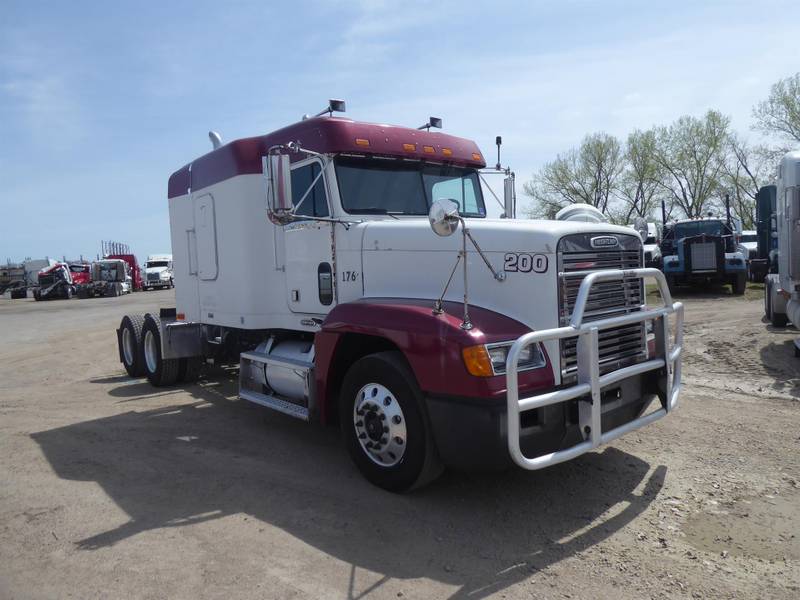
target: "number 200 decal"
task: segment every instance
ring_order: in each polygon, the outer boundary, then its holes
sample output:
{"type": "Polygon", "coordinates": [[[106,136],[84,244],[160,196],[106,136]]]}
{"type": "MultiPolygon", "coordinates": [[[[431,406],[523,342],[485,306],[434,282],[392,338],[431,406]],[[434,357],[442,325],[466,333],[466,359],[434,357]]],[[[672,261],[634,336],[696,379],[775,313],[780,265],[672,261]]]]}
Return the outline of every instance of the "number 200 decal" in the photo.
{"type": "Polygon", "coordinates": [[[506,253],[504,259],[504,271],[509,272],[515,272],[530,273],[528,272],[542,273],[546,272],[548,268],[548,257],[542,254],[506,253]]]}

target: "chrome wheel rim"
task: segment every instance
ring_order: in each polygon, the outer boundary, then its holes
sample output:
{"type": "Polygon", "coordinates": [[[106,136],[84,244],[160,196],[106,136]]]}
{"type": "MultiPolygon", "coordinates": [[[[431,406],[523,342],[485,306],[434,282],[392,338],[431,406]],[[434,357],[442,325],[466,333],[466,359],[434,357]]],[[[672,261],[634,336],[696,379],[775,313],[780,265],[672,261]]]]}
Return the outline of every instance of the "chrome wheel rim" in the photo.
{"type": "Polygon", "coordinates": [[[123,329],[122,338],[123,352],[126,364],[133,365],[135,352],[134,347],[134,337],[128,327],[123,329]]]}
{"type": "Polygon", "coordinates": [[[357,394],[353,414],[353,420],[356,436],[363,451],[375,464],[384,467],[392,467],[402,460],[407,443],[407,435],[405,418],[400,404],[389,389],[379,383],[369,383],[361,388],[357,394]]]}
{"type": "Polygon", "coordinates": [[[154,374],[157,369],[158,358],[156,340],[152,332],[148,330],[145,334],[144,353],[147,366],[149,372],[154,374]]]}

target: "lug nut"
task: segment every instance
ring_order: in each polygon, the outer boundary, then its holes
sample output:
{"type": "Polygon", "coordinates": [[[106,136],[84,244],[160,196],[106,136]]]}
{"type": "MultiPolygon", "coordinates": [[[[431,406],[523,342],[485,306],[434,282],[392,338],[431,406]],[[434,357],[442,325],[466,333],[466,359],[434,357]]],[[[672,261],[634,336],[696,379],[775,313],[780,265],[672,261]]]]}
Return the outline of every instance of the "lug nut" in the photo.
{"type": "Polygon", "coordinates": [[[385,406],[387,406],[391,404],[391,398],[389,397],[385,397],[383,402],[385,406]]]}
{"type": "Polygon", "coordinates": [[[404,440],[401,437],[397,436],[394,439],[395,443],[399,445],[403,445],[404,444],[404,440]]]}
{"type": "Polygon", "coordinates": [[[382,421],[386,420],[386,415],[383,413],[380,414],[380,418],[382,421]]]}
{"type": "Polygon", "coordinates": [[[401,418],[399,415],[395,415],[394,417],[393,415],[392,422],[395,424],[400,424],[402,419],[401,418]]]}
{"type": "Polygon", "coordinates": [[[365,445],[366,448],[371,449],[373,446],[372,442],[367,442],[365,445]]]}
{"type": "Polygon", "coordinates": [[[384,426],[383,431],[384,433],[388,433],[389,432],[389,428],[384,426]]]}
{"type": "Polygon", "coordinates": [[[359,434],[359,439],[365,439],[366,437],[366,433],[363,432],[359,434]]]}
{"type": "Polygon", "coordinates": [[[360,420],[355,423],[355,425],[358,427],[362,427],[363,425],[363,420],[360,420]]]}
{"type": "Polygon", "coordinates": [[[388,439],[384,437],[382,438],[381,438],[380,442],[382,445],[387,443],[388,439]]]}

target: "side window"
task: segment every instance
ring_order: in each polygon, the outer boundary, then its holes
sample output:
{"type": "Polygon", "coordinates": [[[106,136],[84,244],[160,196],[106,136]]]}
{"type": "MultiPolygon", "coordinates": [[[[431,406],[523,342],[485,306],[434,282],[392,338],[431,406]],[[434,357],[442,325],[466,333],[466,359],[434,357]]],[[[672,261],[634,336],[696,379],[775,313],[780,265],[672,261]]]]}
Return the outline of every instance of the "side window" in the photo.
{"type": "Polygon", "coordinates": [[[320,165],[315,162],[292,170],[291,175],[292,197],[293,205],[297,206],[305,194],[305,198],[297,211],[298,215],[325,217],[329,216],[324,181],[321,176],[311,190],[306,194],[314,179],[320,174],[320,165]]]}
{"type": "Polygon", "coordinates": [[[451,199],[456,201],[459,206],[459,212],[463,214],[470,214],[474,215],[479,213],[479,205],[472,178],[464,177],[453,177],[455,178],[444,179],[433,184],[431,192],[431,200],[434,201],[441,199],[451,199]]]}

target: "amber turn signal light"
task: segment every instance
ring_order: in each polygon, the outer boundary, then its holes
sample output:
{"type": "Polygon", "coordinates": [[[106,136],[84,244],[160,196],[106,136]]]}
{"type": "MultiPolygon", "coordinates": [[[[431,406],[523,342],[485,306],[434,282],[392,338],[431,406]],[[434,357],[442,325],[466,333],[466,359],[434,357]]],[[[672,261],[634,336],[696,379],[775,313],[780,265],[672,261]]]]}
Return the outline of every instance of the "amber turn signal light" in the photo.
{"type": "Polygon", "coordinates": [[[462,351],[462,355],[466,368],[471,375],[481,377],[489,377],[494,375],[490,357],[484,345],[477,345],[464,348],[462,351]]]}
{"type": "Polygon", "coordinates": [[[355,141],[356,145],[361,146],[367,147],[370,146],[370,142],[368,139],[360,138],[356,138],[355,141]]]}
{"type": "Polygon", "coordinates": [[[402,148],[406,151],[411,152],[415,152],[416,150],[416,145],[414,144],[408,143],[404,143],[402,148]]]}

